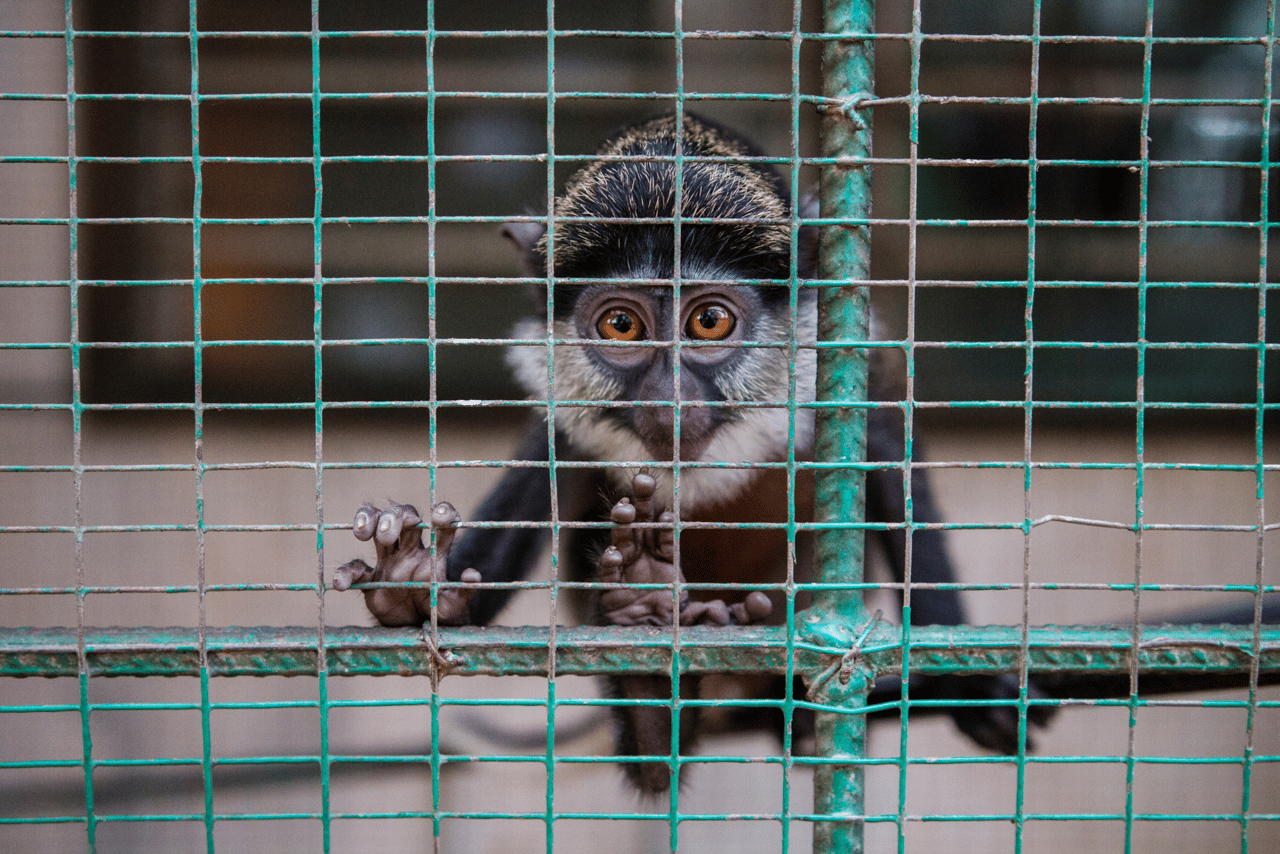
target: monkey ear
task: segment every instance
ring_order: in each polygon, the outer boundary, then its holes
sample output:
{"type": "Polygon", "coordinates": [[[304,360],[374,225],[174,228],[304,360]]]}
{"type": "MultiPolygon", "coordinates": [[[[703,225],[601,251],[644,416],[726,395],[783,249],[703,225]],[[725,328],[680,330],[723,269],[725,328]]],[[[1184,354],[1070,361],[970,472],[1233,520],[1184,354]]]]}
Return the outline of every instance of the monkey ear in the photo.
{"type": "Polygon", "coordinates": [[[545,223],[532,221],[505,222],[501,231],[502,235],[513,243],[522,255],[527,255],[537,243],[545,232],[545,223]]]}
{"type": "Polygon", "coordinates": [[[501,232],[519,251],[521,262],[526,274],[533,277],[544,277],[546,273],[546,265],[542,254],[538,249],[538,245],[546,229],[545,223],[536,221],[515,221],[504,224],[501,232]]]}
{"type": "MultiPolygon", "coordinates": [[[[800,278],[813,278],[817,276],[819,257],[819,228],[814,225],[801,225],[798,233],[797,256],[797,273],[800,278]]],[[[819,214],[819,199],[816,191],[805,195],[801,200],[799,208],[801,220],[817,218],[819,214]]]]}

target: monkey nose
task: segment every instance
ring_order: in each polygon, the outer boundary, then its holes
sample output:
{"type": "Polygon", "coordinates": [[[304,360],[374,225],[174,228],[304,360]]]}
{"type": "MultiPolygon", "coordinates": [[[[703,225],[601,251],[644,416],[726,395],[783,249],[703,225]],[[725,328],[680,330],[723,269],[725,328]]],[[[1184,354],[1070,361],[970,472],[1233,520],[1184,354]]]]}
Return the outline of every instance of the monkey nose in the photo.
{"type": "MultiPolygon", "coordinates": [[[[669,405],[637,407],[635,421],[636,431],[646,448],[653,456],[654,463],[676,459],[676,429],[675,406],[669,405]]],[[[706,407],[690,405],[679,407],[679,459],[689,461],[701,459],[711,441],[715,427],[712,411],[706,407]]]]}

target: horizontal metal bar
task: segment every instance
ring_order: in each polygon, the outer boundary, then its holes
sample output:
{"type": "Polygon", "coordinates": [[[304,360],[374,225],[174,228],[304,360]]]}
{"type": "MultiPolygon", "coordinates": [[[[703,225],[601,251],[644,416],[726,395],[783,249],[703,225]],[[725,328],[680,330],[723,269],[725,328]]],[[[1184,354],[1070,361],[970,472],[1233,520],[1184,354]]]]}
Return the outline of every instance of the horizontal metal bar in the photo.
{"type": "MultiPolygon", "coordinates": [[[[1016,218],[915,218],[880,217],[806,218],[802,224],[823,227],[903,226],[918,228],[990,228],[1023,229],[1028,227],[1053,228],[1088,228],[1122,230],[1190,228],[1252,230],[1273,227],[1267,219],[1216,220],[1200,219],[1096,220],[1039,218],[1032,216],[1016,218]]],[[[189,225],[258,227],[283,226],[424,225],[432,221],[431,215],[389,215],[385,216],[328,216],[324,217],[280,216],[269,217],[151,216],[75,217],[75,225],[189,225]]],[[[456,215],[436,214],[435,224],[456,225],[504,224],[513,221],[545,222],[546,216],[492,214],[488,215],[456,215]]],[[[556,222],[655,225],[671,224],[673,217],[640,217],[630,218],[561,216],[556,222]]],[[[721,217],[680,217],[680,222],[694,225],[739,223],[789,225],[788,219],[737,219],[721,217]]],[[[47,217],[0,217],[0,225],[71,226],[72,217],[51,216],[47,217]]],[[[1183,161],[1180,165],[1199,167],[1205,165],[1197,161],[1183,161]]]]}
{"type": "MultiPolygon", "coordinates": [[[[1280,290],[1280,283],[1270,281],[1263,286],[1257,281],[1156,280],[1144,282],[1133,280],[1040,279],[1033,282],[1035,290],[1080,288],[1109,290],[1202,289],[1258,291],[1262,287],[1268,290],[1280,290]]],[[[320,281],[327,286],[363,286],[379,284],[398,284],[499,285],[523,287],[545,283],[545,277],[511,276],[406,276],[326,276],[320,281]]],[[[881,278],[862,281],[866,286],[975,289],[1014,289],[1026,291],[1028,279],[909,279],[881,278]]],[[[77,288],[191,287],[195,282],[189,278],[140,279],[78,279],[74,283],[77,288]]],[[[315,278],[242,276],[238,277],[209,277],[200,279],[202,286],[233,284],[297,285],[314,288],[315,278]]],[[[8,280],[0,279],[0,288],[28,288],[69,287],[73,282],[67,279],[38,279],[8,280]]],[[[615,280],[598,277],[556,277],[559,285],[587,285],[608,283],[615,280]]],[[[847,283],[843,280],[800,277],[796,281],[804,287],[838,287],[847,283]]],[[[858,342],[860,347],[899,346],[905,342],[891,339],[858,342]]],[[[546,217],[492,217],[491,221],[544,221],[546,217]]],[[[766,279],[737,279],[740,284],[769,284],[791,280],[766,279]]],[[[634,283],[670,284],[670,279],[630,279],[634,283]]],[[[715,283],[709,279],[681,278],[682,285],[715,283]]]]}
{"type": "MultiPolygon", "coordinates": [[[[817,166],[887,166],[973,168],[1030,168],[1073,167],[1139,170],[1144,165],[1150,169],[1189,167],[1232,169],[1262,169],[1266,164],[1259,160],[1190,158],[1186,159],[1127,159],[1031,158],[877,157],[773,157],[764,155],[735,157],[683,157],[682,162],[712,162],[763,163],[786,166],[796,163],[817,166]]],[[[535,164],[610,161],[674,162],[674,157],[649,156],[558,154],[532,152],[524,154],[350,154],[313,156],[299,155],[200,155],[195,159],[204,164],[303,165],[342,163],[531,163],[535,164]]],[[[193,163],[193,157],[188,155],[2,155],[0,163],[46,164],[93,163],[116,164],[150,164],[193,163]]],[[[515,220],[546,219],[542,216],[517,215],[515,220]]],[[[42,96],[42,100],[56,100],[60,95],[42,96]]]]}
{"type": "MultiPolygon", "coordinates": [[[[680,350],[791,350],[846,349],[855,344],[858,350],[893,350],[910,346],[916,349],[959,350],[1040,350],[1055,349],[1156,351],[1177,350],[1207,350],[1236,351],[1280,350],[1280,343],[1260,341],[1083,341],[1061,340],[1030,342],[1015,340],[936,341],[928,339],[865,341],[855,339],[791,344],[784,341],[687,342],[677,339],[622,342],[574,338],[447,337],[399,337],[394,338],[302,339],[205,339],[200,342],[200,348],[253,347],[337,348],[384,346],[505,346],[544,347],[548,345],[606,350],[627,347],[633,349],[680,350]]],[[[190,349],[196,345],[190,338],[164,341],[97,341],[76,343],[56,341],[0,342],[0,350],[23,350],[190,349]]],[[[780,401],[707,401],[703,403],[741,408],[749,406],[775,407],[780,401]]],[[[626,405],[672,406],[672,400],[628,401],[626,405]]],[[[616,401],[568,401],[593,405],[616,401]]],[[[883,401],[864,404],[868,407],[884,406],[883,401]]]]}
{"type": "MultiPolygon", "coordinates": [[[[326,628],[322,645],[315,627],[210,627],[203,631],[208,667],[212,675],[317,675],[320,646],[330,675],[421,675],[433,673],[548,676],[550,632],[544,627],[441,628],[435,649],[418,629],[370,627],[326,628]]],[[[873,632],[860,650],[826,649],[788,640],[784,627],[683,627],[680,631],[680,670],[689,673],[739,671],[786,673],[790,656],[797,671],[815,676],[841,662],[885,676],[902,672],[901,630],[885,624],[873,632]]],[[[201,630],[189,627],[85,628],[83,648],[89,676],[194,676],[200,673],[201,630]]],[[[1144,672],[1228,675],[1249,673],[1254,653],[1255,627],[1234,625],[1194,626],[1142,626],[1137,637],[1138,668],[1144,672]]],[[[671,631],[613,627],[558,627],[555,638],[556,674],[600,674],[671,671],[671,631]]],[[[1016,672],[1022,651],[1022,629],[1017,626],[912,627],[909,671],[914,674],[1016,672]]],[[[1046,626],[1029,629],[1026,653],[1030,673],[1128,674],[1135,639],[1130,627],[1046,626]]],[[[79,634],[74,627],[0,629],[0,676],[76,676],[79,672],[79,634]]],[[[1280,673],[1280,625],[1264,625],[1259,632],[1259,666],[1262,672],[1280,673]]]]}
{"type": "MultiPolygon", "coordinates": [[[[690,40],[761,40],[792,41],[797,35],[789,30],[613,30],[609,29],[459,30],[413,28],[365,30],[320,29],[317,34],[320,39],[421,38],[431,35],[439,39],[545,39],[550,35],[556,38],[596,38],[690,40]]],[[[879,41],[898,41],[1035,44],[1076,44],[1193,45],[1218,46],[1267,44],[1266,36],[1158,36],[1095,34],[1026,34],[919,32],[879,32],[860,34],[860,38],[879,41]]],[[[188,40],[193,34],[199,39],[286,39],[311,40],[311,30],[108,30],[74,29],[69,32],[74,38],[142,38],[188,40]]],[[[69,31],[58,29],[16,29],[0,31],[0,38],[65,38],[69,31]]],[[[799,38],[806,41],[839,40],[842,36],[829,33],[800,31],[799,38]]],[[[878,102],[894,99],[874,99],[878,102]]]]}
{"type": "MultiPolygon", "coordinates": [[[[545,408],[546,404],[537,400],[475,399],[458,398],[431,401],[426,399],[406,400],[307,401],[268,403],[200,403],[198,407],[192,402],[99,404],[73,403],[0,403],[0,411],[160,412],[217,411],[277,412],[327,410],[415,410],[435,408],[469,409],[490,408],[530,409],[545,408]]],[[[1155,401],[1110,401],[1036,400],[1011,399],[915,401],[911,404],[915,410],[1008,410],[1020,413],[1026,410],[1061,410],[1114,411],[1247,412],[1280,410],[1280,403],[1231,403],[1155,401]]],[[[889,408],[885,403],[816,402],[794,405],[800,409],[821,409],[836,406],[870,409],[889,408]]],[[[567,401],[556,406],[600,406],[599,402],[567,401]]],[[[604,401],[608,405],[623,406],[618,401],[604,401]]],[[[811,467],[821,467],[824,463],[807,463],[811,467]]],[[[778,406],[755,408],[784,408],[778,406]]]]}
{"type": "MultiPolygon", "coordinates": [[[[1130,96],[1070,96],[924,95],[914,94],[895,98],[871,99],[858,105],[865,107],[892,105],[969,106],[1041,107],[1061,105],[1078,106],[1094,105],[1140,107],[1244,107],[1262,110],[1277,107],[1280,99],[1248,97],[1228,98],[1185,98],[1130,96]]],[[[155,93],[133,92],[107,93],[40,93],[0,92],[0,101],[88,102],[198,102],[309,101],[317,95],[309,91],[278,90],[205,93],[155,93]]],[[[631,91],[567,90],[554,93],[556,101],[592,101],[604,98],[619,102],[670,101],[678,98],[687,102],[720,102],[791,103],[811,104],[820,109],[839,109],[839,104],[821,96],[758,92],[677,92],[666,90],[631,91]]],[[[545,102],[549,96],[546,90],[448,90],[320,91],[317,96],[323,101],[353,100],[380,101],[476,100],[545,102]]]]}

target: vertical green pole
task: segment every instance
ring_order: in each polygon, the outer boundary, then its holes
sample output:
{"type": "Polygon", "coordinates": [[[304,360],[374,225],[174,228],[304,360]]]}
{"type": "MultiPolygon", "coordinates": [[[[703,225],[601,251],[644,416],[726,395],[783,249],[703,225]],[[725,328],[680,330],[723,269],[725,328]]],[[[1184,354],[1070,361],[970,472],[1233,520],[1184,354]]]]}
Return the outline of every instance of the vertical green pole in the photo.
{"type": "Polygon", "coordinates": [[[556,25],[555,0],[546,0],[546,153],[546,209],[548,213],[546,228],[548,265],[546,280],[546,321],[547,386],[549,390],[546,409],[548,453],[548,469],[551,511],[551,576],[547,670],[547,736],[545,752],[546,781],[544,850],[549,854],[554,853],[555,827],[555,735],[557,650],[558,634],[558,590],[561,525],[555,435],[556,414],[554,396],[556,364],[552,341],[554,337],[555,272],[554,268],[555,242],[554,224],[556,181],[556,25]]]}
{"type": "Polygon", "coordinates": [[[213,767],[210,676],[207,655],[207,620],[204,499],[205,466],[203,459],[204,402],[203,397],[203,290],[202,235],[203,176],[200,143],[200,99],[199,38],[197,0],[188,0],[188,31],[190,62],[190,84],[191,158],[193,176],[192,243],[193,366],[194,370],[193,397],[197,580],[202,742],[203,813],[206,851],[212,854],[216,851],[214,797],[212,777],[213,767]]]}
{"type": "Polygon", "coordinates": [[[1259,664],[1261,659],[1262,591],[1266,576],[1266,468],[1264,452],[1264,438],[1266,417],[1267,329],[1266,317],[1269,281],[1270,193],[1271,102],[1274,97],[1275,42],[1277,9],[1273,1],[1267,9],[1263,91],[1263,108],[1261,112],[1260,182],[1257,352],[1255,382],[1255,492],[1257,504],[1257,535],[1256,544],[1253,661],[1251,666],[1245,743],[1243,751],[1240,845],[1241,852],[1250,852],[1251,807],[1257,744],[1259,664]]]}
{"type": "MultiPolygon", "coordinates": [[[[873,91],[873,0],[825,0],[825,30],[829,37],[824,49],[824,94],[827,104],[822,127],[822,156],[841,160],[824,168],[821,185],[821,217],[845,223],[822,230],[820,279],[845,283],[824,286],[819,295],[819,341],[866,341],[868,288],[854,284],[869,276],[869,236],[871,123],[869,111],[856,106],[873,91]]],[[[860,762],[865,754],[865,717],[861,712],[871,682],[866,673],[855,670],[849,677],[827,679],[815,700],[840,711],[820,712],[817,717],[817,748],[825,761],[815,771],[815,813],[834,817],[815,826],[815,849],[830,852],[862,852],[863,844],[864,776],[860,762]]],[[[819,408],[815,452],[817,461],[857,465],[865,461],[866,390],[867,350],[853,346],[818,350],[817,401],[853,405],[819,408]]],[[[805,630],[818,641],[837,646],[851,646],[858,629],[867,619],[860,595],[845,589],[816,590],[805,630]]],[[[815,537],[815,581],[820,584],[859,583],[862,578],[864,533],[860,528],[819,529],[815,537]]],[[[836,525],[864,520],[863,473],[850,469],[817,472],[815,522],[836,525]]]]}
{"type": "Polygon", "coordinates": [[[68,211],[68,289],[69,293],[72,401],[71,410],[73,433],[72,463],[75,534],[75,553],[79,710],[82,735],[82,757],[86,826],[86,850],[92,854],[96,851],[97,818],[95,809],[94,768],[89,692],[89,672],[85,636],[86,580],[85,582],[82,444],[82,418],[84,410],[81,385],[81,341],[79,304],[78,225],[76,108],[77,104],[74,19],[72,0],[64,0],[64,43],[66,59],[66,106],[69,204],[68,211]]]}
{"type": "Polygon", "coordinates": [[[315,445],[316,545],[318,558],[317,693],[319,712],[320,746],[319,764],[321,797],[322,852],[330,852],[332,847],[332,772],[330,701],[328,686],[324,568],[324,467],[323,426],[324,422],[323,361],[323,175],[320,120],[321,112],[319,0],[310,0],[311,132],[313,183],[313,304],[312,327],[314,359],[313,372],[315,445]]]}

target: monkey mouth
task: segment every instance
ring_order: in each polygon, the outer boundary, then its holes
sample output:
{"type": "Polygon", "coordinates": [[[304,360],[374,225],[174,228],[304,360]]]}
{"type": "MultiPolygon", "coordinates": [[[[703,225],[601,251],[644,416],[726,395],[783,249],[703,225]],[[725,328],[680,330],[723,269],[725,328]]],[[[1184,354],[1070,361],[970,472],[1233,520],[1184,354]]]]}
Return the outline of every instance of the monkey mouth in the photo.
{"type": "Polygon", "coordinates": [[[646,406],[633,409],[632,428],[646,450],[655,462],[679,460],[691,462],[701,460],[710,445],[719,425],[711,409],[697,406],[681,407],[678,428],[671,408],[646,406]],[[679,434],[678,458],[675,438],[679,434]]]}
{"type": "Polygon", "coordinates": [[[678,458],[674,440],[672,436],[660,436],[650,437],[643,442],[645,448],[655,462],[660,463],[667,461],[684,461],[689,462],[701,460],[711,442],[712,437],[709,433],[699,435],[681,435],[680,440],[678,458]]]}

